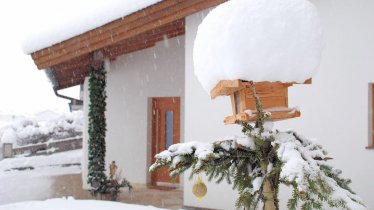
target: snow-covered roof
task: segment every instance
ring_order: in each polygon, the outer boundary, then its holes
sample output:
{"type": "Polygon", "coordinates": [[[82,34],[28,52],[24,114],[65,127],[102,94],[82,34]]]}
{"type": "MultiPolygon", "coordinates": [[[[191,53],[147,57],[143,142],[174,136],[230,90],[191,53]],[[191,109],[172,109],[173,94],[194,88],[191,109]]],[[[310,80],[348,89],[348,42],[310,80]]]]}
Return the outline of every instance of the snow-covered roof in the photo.
{"type": "Polygon", "coordinates": [[[195,73],[204,88],[208,93],[221,80],[232,80],[239,79],[258,82],[263,81],[298,82],[302,83],[313,76],[320,62],[322,47],[322,35],[320,21],[317,10],[313,4],[306,0],[232,0],[218,6],[209,13],[198,28],[193,54],[195,73]]]}
{"type": "Polygon", "coordinates": [[[30,25],[36,25],[36,27],[29,26],[30,31],[39,31],[25,42],[24,49],[31,53],[32,58],[38,69],[48,69],[48,73],[55,90],[58,90],[84,83],[84,79],[88,74],[88,69],[94,52],[100,51],[106,59],[114,59],[119,56],[154,46],[156,42],[160,41],[166,37],[171,38],[185,34],[185,17],[202,10],[218,5],[227,0],[192,0],[184,1],[164,0],[160,1],[152,0],[142,0],[142,6],[139,6],[140,2],[134,1],[119,1],[113,0],[105,1],[104,8],[109,8],[111,9],[96,8],[97,5],[104,4],[101,0],[94,0],[96,7],[91,5],[92,1],[82,0],[87,3],[87,7],[75,5],[82,5],[81,1],[69,0],[63,1],[34,0],[37,1],[42,1],[50,6],[43,6],[41,21],[29,20],[30,25]],[[123,6],[131,2],[136,3],[139,7],[137,12],[133,12],[127,15],[122,10],[114,16],[110,15],[112,9],[116,11],[123,6]],[[102,12],[94,15],[82,15],[88,19],[81,18],[80,13],[89,14],[83,11],[92,11],[94,14],[95,9],[102,12]],[[63,12],[46,9],[51,7],[60,9],[60,5],[63,12]],[[39,28],[45,24],[47,30],[37,30],[34,28],[39,28]],[[116,20],[109,22],[104,25],[93,28],[112,19],[116,20]],[[86,22],[96,23],[88,28],[86,22]],[[96,19],[105,19],[99,25],[96,19]],[[83,32],[81,25],[85,25],[87,31],[83,32]],[[113,2],[118,2],[113,8],[113,2]],[[147,8],[139,9],[147,5],[147,8]],[[108,14],[112,18],[106,18],[108,14]],[[54,18],[59,13],[58,18],[54,18]],[[121,18],[114,19],[118,16],[121,18]],[[73,36],[78,33],[82,34],[73,36]]]}
{"type": "Polygon", "coordinates": [[[23,43],[23,51],[28,54],[50,46],[96,28],[140,10],[161,1],[162,0],[108,0],[104,1],[100,0],[79,0],[81,1],[70,0],[66,1],[53,1],[54,7],[45,9],[50,10],[54,12],[46,11],[50,14],[48,17],[44,17],[43,22],[38,23],[26,37],[23,43]],[[55,6],[57,3],[58,7],[55,6]]]}

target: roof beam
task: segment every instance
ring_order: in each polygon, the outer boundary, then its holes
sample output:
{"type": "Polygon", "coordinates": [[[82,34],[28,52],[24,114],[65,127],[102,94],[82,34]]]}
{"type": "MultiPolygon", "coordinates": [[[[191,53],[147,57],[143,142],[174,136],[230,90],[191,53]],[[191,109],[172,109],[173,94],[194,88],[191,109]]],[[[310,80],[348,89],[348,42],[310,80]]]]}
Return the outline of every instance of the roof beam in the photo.
{"type": "Polygon", "coordinates": [[[178,20],[172,23],[157,29],[152,30],[143,34],[130,39],[128,39],[120,43],[107,47],[102,50],[106,58],[113,59],[120,55],[130,53],[136,51],[154,46],[157,42],[162,40],[166,38],[172,38],[181,35],[185,34],[185,22],[183,18],[182,20],[178,20]]]}
{"type": "MultiPolygon", "coordinates": [[[[164,26],[147,32],[132,38],[123,41],[114,45],[106,47],[102,51],[105,57],[109,59],[114,59],[118,56],[136,51],[154,46],[157,42],[164,39],[165,37],[170,38],[185,34],[185,23],[184,18],[173,22],[164,26]]],[[[92,60],[92,53],[87,54],[53,66],[51,67],[52,71],[51,71],[56,81],[55,88],[59,90],[68,87],[84,83],[84,79],[89,73],[89,67],[92,60]]]]}

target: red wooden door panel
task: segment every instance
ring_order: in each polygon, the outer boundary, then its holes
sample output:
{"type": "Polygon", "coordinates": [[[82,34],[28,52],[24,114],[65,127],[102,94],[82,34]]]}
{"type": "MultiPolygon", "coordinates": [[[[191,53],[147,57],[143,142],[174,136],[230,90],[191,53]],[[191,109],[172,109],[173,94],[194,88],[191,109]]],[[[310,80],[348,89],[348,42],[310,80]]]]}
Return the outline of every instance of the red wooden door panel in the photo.
{"type": "MultiPolygon", "coordinates": [[[[180,97],[164,97],[162,98],[153,98],[152,101],[152,158],[156,154],[165,150],[172,144],[179,143],[180,141],[180,97]]],[[[168,167],[163,167],[156,171],[151,174],[151,181],[153,185],[164,183],[169,183],[174,182],[179,183],[179,177],[174,180],[169,176],[168,167]]],[[[154,163],[154,157],[153,160],[154,163]]]]}

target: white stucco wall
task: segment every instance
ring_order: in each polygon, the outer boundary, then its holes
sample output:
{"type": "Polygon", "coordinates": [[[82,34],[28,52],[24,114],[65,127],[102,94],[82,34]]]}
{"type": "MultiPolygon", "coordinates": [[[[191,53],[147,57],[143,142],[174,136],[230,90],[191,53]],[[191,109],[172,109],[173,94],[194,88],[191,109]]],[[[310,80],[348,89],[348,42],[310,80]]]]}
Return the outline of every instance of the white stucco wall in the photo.
{"type": "MultiPolygon", "coordinates": [[[[240,128],[223,125],[223,117],[231,112],[231,105],[228,98],[220,97],[213,101],[211,100],[209,95],[204,90],[194,75],[192,55],[193,44],[197,28],[199,24],[205,16],[207,11],[195,14],[186,18],[186,23],[185,46],[186,50],[185,59],[185,80],[186,84],[185,89],[185,141],[193,141],[212,142],[220,137],[234,134],[239,132],[240,128]]],[[[190,173],[185,173],[184,178],[184,206],[191,206],[218,209],[231,209],[234,205],[234,198],[237,193],[231,189],[229,185],[224,182],[219,185],[212,183],[208,183],[206,177],[204,179],[209,191],[202,201],[197,201],[197,200],[192,193],[192,187],[194,180],[188,180],[190,173]]]]}
{"type": "Polygon", "coordinates": [[[81,164],[82,170],[82,179],[83,189],[88,189],[91,187],[87,184],[88,166],[88,137],[89,139],[88,132],[88,119],[89,103],[88,82],[88,77],[86,77],[84,81],[83,88],[83,112],[84,120],[83,133],[82,144],[83,156],[81,164]]]}
{"type": "MultiPolygon", "coordinates": [[[[131,182],[145,184],[149,181],[149,177],[148,166],[150,165],[151,151],[150,145],[151,137],[151,117],[150,113],[151,109],[149,102],[149,97],[162,97],[181,96],[181,119],[183,122],[184,84],[184,35],[167,41],[161,41],[154,47],[119,57],[115,60],[111,62],[107,76],[107,135],[106,139],[107,147],[106,160],[107,164],[113,160],[115,160],[125,176],[131,182]]],[[[183,129],[180,134],[183,138],[183,129]]]]}
{"type": "MultiPolygon", "coordinates": [[[[313,79],[313,85],[298,85],[290,88],[289,97],[290,106],[300,106],[302,114],[301,118],[276,123],[274,127],[285,130],[295,130],[307,136],[315,138],[328,150],[334,159],[331,164],[343,170],[343,176],[352,178],[352,188],[365,200],[369,207],[374,208],[374,201],[371,197],[374,193],[374,183],[372,179],[374,175],[374,150],[364,149],[368,144],[368,103],[368,83],[374,82],[374,1],[368,0],[312,0],[319,10],[324,30],[325,47],[322,62],[318,73],[313,79]]],[[[222,136],[231,135],[240,133],[240,129],[237,125],[223,126],[223,118],[231,113],[230,99],[223,97],[211,101],[209,96],[203,89],[193,74],[192,49],[197,27],[207,11],[192,15],[186,19],[187,28],[186,39],[186,68],[185,77],[186,81],[185,98],[185,140],[211,142],[222,136]]],[[[234,209],[236,194],[227,184],[217,185],[213,183],[208,183],[208,193],[202,202],[196,200],[191,193],[192,182],[185,178],[184,199],[184,205],[220,209],[234,209]]],[[[288,196],[285,189],[282,189],[281,197],[282,205],[281,209],[285,209],[286,200],[288,196]]]]}

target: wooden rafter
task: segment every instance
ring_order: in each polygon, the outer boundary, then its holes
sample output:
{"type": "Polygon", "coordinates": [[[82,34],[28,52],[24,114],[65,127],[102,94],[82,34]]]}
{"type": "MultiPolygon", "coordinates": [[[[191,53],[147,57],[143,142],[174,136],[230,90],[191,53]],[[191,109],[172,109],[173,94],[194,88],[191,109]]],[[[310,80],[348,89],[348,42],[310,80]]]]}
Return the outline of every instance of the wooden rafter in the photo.
{"type": "Polygon", "coordinates": [[[57,88],[58,90],[71,87],[82,84],[84,80],[84,78],[88,76],[88,72],[87,70],[87,75],[83,76],[78,76],[74,78],[66,80],[60,81],[59,82],[58,88],[57,88]]]}
{"type": "MultiPolygon", "coordinates": [[[[165,38],[172,38],[181,35],[185,33],[185,19],[180,19],[166,25],[146,32],[135,37],[131,38],[110,46],[108,46],[102,49],[101,50],[106,58],[110,59],[114,59],[119,56],[125,54],[151,47],[155,45],[157,41],[163,40],[165,38]]],[[[51,67],[53,76],[57,82],[57,86],[56,89],[61,89],[84,83],[83,82],[85,77],[88,76],[88,71],[90,64],[92,60],[92,52],[69,60],[65,62],[55,65],[51,67]]]]}
{"type": "Polygon", "coordinates": [[[156,42],[163,40],[165,38],[172,38],[181,35],[185,34],[185,22],[183,18],[172,23],[166,25],[162,27],[151,30],[135,37],[123,41],[117,44],[106,47],[102,51],[107,58],[112,59],[120,55],[125,54],[136,51],[154,46],[156,42]]]}
{"type": "Polygon", "coordinates": [[[87,66],[91,63],[92,59],[92,55],[91,54],[87,54],[70,60],[70,61],[55,65],[53,68],[54,70],[63,72],[69,70],[83,68],[81,67],[87,66]]]}

